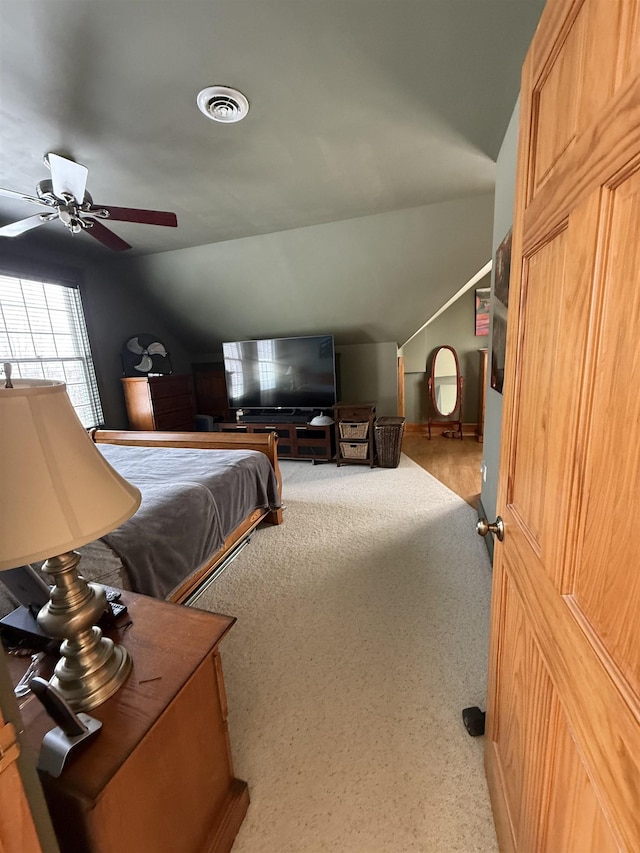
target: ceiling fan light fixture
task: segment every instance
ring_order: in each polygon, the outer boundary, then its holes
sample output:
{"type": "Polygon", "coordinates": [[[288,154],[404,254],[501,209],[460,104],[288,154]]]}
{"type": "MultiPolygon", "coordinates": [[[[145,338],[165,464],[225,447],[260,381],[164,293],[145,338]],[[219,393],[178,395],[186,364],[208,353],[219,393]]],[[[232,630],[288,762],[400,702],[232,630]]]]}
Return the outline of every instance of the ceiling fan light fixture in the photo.
{"type": "Polygon", "coordinates": [[[224,86],[211,86],[200,91],[197,97],[197,105],[201,112],[208,118],[223,123],[232,123],[240,121],[249,113],[249,102],[245,95],[236,89],[224,86]]]}

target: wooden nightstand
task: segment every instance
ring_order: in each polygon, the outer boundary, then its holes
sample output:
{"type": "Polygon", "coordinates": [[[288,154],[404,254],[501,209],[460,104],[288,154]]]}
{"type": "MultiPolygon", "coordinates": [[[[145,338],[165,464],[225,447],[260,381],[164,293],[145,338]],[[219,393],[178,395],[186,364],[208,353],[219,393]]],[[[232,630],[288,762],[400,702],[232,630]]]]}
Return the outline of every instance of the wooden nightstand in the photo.
{"type": "MultiPolygon", "coordinates": [[[[130,848],[138,853],[193,853],[229,851],[250,802],[246,783],[234,778],[227,726],[227,706],[218,645],[236,619],[163,602],[125,591],[122,601],[128,605],[131,625],[111,633],[114,640],[126,646],[133,658],[133,671],[122,688],[109,700],[89,713],[104,723],[99,733],[65,769],[58,779],[40,775],[62,853],[119,853],[130,848]]],[[[54,725],[35,698],[23,710],[26,744],[36,759],[44,733],[54,725]]],[[[127,616],[118,621],[126,626],[127,616]]]]}

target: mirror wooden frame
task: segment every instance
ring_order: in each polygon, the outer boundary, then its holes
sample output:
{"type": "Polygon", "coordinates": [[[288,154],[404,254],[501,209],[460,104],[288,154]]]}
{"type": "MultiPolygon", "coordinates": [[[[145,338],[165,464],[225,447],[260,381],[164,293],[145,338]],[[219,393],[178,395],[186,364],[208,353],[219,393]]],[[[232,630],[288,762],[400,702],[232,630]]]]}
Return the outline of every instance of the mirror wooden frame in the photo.
{"type": "Polygon", "coordinates": [[[462,408],[464,380],[460,372],[459,359],[456,351],[452,346],[444,345],[436,348],[433,354],[431,365],[431,371],[428,380],[429,397],[432,410],[436,413],[437,417],[433,419],[430,414],[428,421],[428,438],[431,439],[431,427],[446,427],[442,434],[445,437],[462,439],[462,408]],[[444,415],[439,411],[436,395],[436,364],[438,355],[443,349],[451,352],[455,361],[456,381],[456,403],[449,415],[444,415]]]}

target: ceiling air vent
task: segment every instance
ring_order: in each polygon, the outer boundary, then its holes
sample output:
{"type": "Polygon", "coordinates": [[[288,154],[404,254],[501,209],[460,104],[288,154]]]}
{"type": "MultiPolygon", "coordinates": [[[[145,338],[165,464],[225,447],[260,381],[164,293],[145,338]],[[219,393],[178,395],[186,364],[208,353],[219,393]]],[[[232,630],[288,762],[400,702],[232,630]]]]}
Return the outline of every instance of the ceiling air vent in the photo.
{"type": "Polygon", "coordinates": [[[240,91],[224,86],[212,86],[204,89],[197,95],[197,104],[202,113],[209,118],[216,121],[226,123],[238,122],[246,116],[249,110],[249,101],[240,91]]]}

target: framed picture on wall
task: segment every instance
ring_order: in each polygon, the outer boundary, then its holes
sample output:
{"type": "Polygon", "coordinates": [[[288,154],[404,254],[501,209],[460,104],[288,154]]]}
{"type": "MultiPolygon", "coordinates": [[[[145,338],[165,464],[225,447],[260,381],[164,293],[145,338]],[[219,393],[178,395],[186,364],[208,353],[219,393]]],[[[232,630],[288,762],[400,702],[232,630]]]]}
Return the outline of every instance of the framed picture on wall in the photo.
{"type": "Polygon", "coordinates": [[[491,358],[490,381],[491,387],[499,393],[503,392],[505,358],[506,354],[507,315],[509,297],[509,291],[512,233],[510,229],[496,251],[495,264],[494,313],[493,330],[491,346],[491,358]]]}
{"type": "Polygon", "coordinates": [[[485,336],[489,334],[490,300],[490,287],[480,288],[475,290],[475,336],[485,336]]]}

